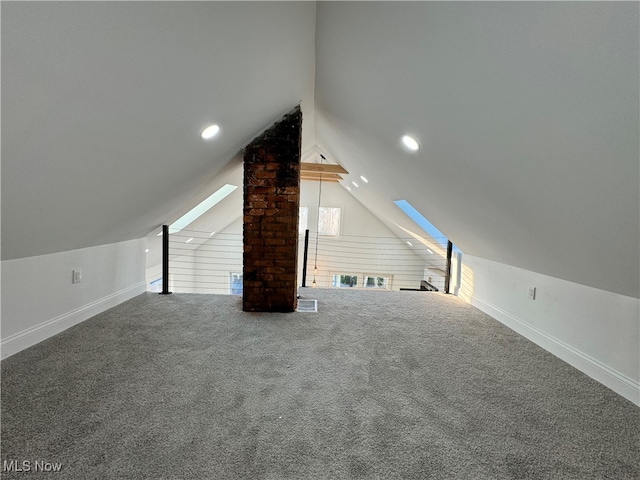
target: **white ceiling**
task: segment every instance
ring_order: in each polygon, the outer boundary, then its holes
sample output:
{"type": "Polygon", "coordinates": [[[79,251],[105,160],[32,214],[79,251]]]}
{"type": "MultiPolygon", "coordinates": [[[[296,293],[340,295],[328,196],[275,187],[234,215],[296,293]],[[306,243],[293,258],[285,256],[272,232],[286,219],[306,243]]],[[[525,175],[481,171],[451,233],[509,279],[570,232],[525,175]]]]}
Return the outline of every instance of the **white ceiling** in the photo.
{"type": "Polygon", "coordinates": [[[133,2],[2,2],[2,253],[4,259],[29,256],[142,237],[173,214],[216,174],[231,158],[263,128],[302,101],[313,103],[314,69],[315,5],[311,3],[133,2]],[[222,127],[216,141],[204,142],[197,137],[202,128],[213,121],[222,127]]]}
{"type": "Polygon", "coordinates": [[[355,177],[364,174],[371,182],[352,193],[387,225],[399,214],[392,200],[407,199],[466,253],[626,295],[640,297],[639,4],[632,2],[211,2],[2,2],[2,259],[17,258],[142,237],[162,223],[168,223],[209,194],[224,175],[222,169],[249,140],[278,117],[302,101],[304,124],[303,150],[316,148],[346,167],[355,177]],[[399,145],[399,137],[408,131],[423,145],[417,154],[406,153],[399,145]],[[196,135],[209,122],[220,123],[222,131],[214,141],[204,143],[196,135]]]}

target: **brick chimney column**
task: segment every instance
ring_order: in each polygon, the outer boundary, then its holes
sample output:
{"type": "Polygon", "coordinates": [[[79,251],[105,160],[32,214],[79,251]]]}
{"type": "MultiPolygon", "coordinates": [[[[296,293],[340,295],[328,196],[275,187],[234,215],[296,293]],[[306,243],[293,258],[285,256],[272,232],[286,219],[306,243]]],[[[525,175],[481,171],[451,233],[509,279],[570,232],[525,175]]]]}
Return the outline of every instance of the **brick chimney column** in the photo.
{"type": "Polygon", "coordinates": [[[243,258],[243,310],[254,312],[293,312],[297,306],[297,270],[300,185],[301,132],[302,116],[299,107],[250,143],[244,152],[244,221],[243,236],[244,249],[243,258]]]}

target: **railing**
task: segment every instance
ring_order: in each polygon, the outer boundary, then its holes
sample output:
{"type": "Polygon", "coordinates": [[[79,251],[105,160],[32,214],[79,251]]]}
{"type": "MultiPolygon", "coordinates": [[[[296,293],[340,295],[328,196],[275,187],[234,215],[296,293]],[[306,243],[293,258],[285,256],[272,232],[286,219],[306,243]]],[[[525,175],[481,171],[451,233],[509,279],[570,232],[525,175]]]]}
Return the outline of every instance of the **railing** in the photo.
{"type": "Polygon", "coordinates": [[[325,236],[308,233],[308,261],[302,265],[306,267],[306,279],[303,273],[301,284],[307,286],[352,288],[403,289],[420,289],[421,281],[425,280],[441,291],[445,291],[447,272],[447,239],[438,239],[426,244],[412,237],[403,238],[395,237],[372,237],[348,235],[341,235],[337,237],[325,236]]]}
{"type": "MultiPolygon", "coordinates": [[[[448,274],[450,267],[451,245],[445,238],[426,241],[410,237],[371,237],[348,235],[324,236],[308,231],[299,236],[298,259],[298,284],[305,287],[359,288],[396,290],[403,289],[421,289],[425,282],[433,289],[448,292],[448,274]]],[[[169,234],[166,227],[163,243],[166,247],[163,257],[163,293],[179,292],[192,293],[242,294],[243,244],[242,233],[215,233],[184,230],[169,234]]]]}
{"type": "Polygon", "coordinates": [[[190,293],[241,294],[242,288],[243,258],[242,260],[243,244],[241,233],[218,233],[202,232],[190,230],[182,230],[168,235],[168,275],[163,272],[163,284],[167,275],[168,279],[168,289],[173,292],[190,293]]]}

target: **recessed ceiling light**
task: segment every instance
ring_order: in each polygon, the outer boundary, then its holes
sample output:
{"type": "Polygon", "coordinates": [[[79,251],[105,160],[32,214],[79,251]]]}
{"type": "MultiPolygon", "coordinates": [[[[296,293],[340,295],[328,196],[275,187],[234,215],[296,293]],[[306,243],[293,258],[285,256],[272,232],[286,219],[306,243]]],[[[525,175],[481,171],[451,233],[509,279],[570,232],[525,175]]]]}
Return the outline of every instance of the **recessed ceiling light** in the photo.
{"type": "Polygon", "coordinates": [[[345,187],[348,191],[352,191],[350,187],[349,186],[345,186],[345,187]]]}
{"type": "Polygon", "coordinates": [[[208,126],[201,132],[200,137],[203,139],[210,139],[217,135],[220,129],[220,128],[217,124],[213,124],[208,126]]]}
{"type": "Polygon", "coordinates": [[[431,249],[427,248],[427,252],[430,254],[433,254],[434,253],[431,249]]]}
{"type": "Polygon", "coordinates": [[[409,241],[406,241],[407,245],[412,246],[414,245],[409,241]]]}
{"type": "Polygon", "coordinates": [[[412,151],[416,151],[419,150],[420,146],[416,139],[408,135],[404,135],[402,138],[403,143],[406,148],[412,151]]]}
{"type": "Polygon", "coordinates": [[[214,231],[209,234],[211,236],[215,235],[216,232],[214,231]]]}
{"type": "Polygon", "coordinates": [[[150,250],[149,249],[145,249],[145,253],[149,253],[150,250]]]}
{"type": "Polygon", "coordinates": [[[189,242],[193,241],[194,238],[192,238],[194,237],[190,238],[184,243],[191,243],[189,242]]]}
{"type": "Polygon", "coordinates": [[[368,179],[361,175],[360,178],[361,178],[363,182],[368,183],[368,179]]]}
{"type": "Polygon", "coordinates": [[[354,181],[350,182],[357,188],[360,186],[354,181]]]}

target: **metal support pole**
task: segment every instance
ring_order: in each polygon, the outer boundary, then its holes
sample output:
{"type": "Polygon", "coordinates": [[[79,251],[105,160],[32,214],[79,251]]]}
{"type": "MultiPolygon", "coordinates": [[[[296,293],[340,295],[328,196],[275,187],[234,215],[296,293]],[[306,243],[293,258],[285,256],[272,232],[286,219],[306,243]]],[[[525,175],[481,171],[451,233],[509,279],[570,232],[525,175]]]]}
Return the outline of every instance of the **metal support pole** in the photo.
{"type": "Polygon", "coordinates": [[[309,234],[309,229],[306,229],[305,232],[304,249],[303,262],[302,285],[300,286],[305,287],[306,287],[307,264],[308,256],[309,234]]]}
{"type": "Polygon", "coordinates": [[[169,228],[167,225],[163,225],[162,230],[162,244],[163,248],[162,253],[162,271],[163,285],[161,294],[165,295],[173,293],[169,291],[169,228]]]}
{"type": "Polygon", "coordinates": [[[451,241],[448,241],[447,250],[447,262],[446,266],[445,289],[445,293],[449,294],[450,292],[451,267],[452,251],[453,245],[451,241]]]}

